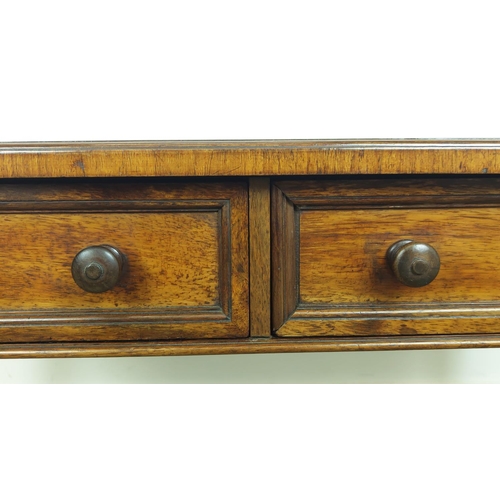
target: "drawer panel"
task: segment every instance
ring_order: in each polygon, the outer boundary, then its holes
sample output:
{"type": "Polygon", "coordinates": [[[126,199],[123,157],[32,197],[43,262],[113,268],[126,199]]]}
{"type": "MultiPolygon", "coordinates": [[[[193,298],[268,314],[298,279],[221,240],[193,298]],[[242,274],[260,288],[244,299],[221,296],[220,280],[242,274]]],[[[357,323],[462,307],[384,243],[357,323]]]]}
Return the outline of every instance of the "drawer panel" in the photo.
{"type": "Polygon", "coordinates": [[[278,182],[273,189],[273,293],[273,323],[276,334],[282,336],[410,335],[423,334],[489,333],[500,331],[500,251],[495,241],[500,213],[500,184],[498,178],[414,178],[407,179],[371,179],[355,181],[343,180],[278,182]],[[439,273],[430,283],[419,287],[409,286],[398,279],[387,254],[389,247],[401,240],[429,245],[437,252],[440,262],[439,273]]]}
{"type": "MultiPolygon", "coordinates": [[[[43,341],[77,341],[247,337],[248,333],[248,226],[247,184],[239,182],[214,183],[210,182],[185,183],[112,180],[93,184],[69,183],[29,183],[7,184],[0,186],[0,269],[4,269],[0,291],[0,342],[43,341]],[[90,292],[77,285],[73,277],[72,266],[75,256],[85,248],[103,246],[116,248],[124,258],[117,285],[103,292],[90,292]]],[[[103,275],[102,265],[97,260],[98,274],[103,275]]]]}

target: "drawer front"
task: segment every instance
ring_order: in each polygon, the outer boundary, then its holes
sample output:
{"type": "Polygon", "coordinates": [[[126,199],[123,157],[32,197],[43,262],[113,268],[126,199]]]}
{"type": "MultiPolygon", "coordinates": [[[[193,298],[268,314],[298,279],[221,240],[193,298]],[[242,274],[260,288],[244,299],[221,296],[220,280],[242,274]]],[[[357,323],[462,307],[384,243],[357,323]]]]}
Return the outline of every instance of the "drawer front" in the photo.
{"type": "Polygon", "coordinates": [[[248,226],[247,187],[245,183],[187,183],[114,180],[92,184],[66,183],[43,183],[3,184],[0,189],[0,267],[3,271],[0,292],[0,342],[134,340],[248,337],[248,226]],[[80,253],[79,261],[74,262],[75,256],[80,253]]]}
{"type": "Polygon", "coordinates": [[[461,178],[447,179],[414,177],[405,179],[370,179],[355,181],[342,180],[278,182],[273,188],[273,325],[277,336],[345,336],[485,333],[500,332],[500,248],[497,243],[498,226],[500,219],[500,181],[496,178],[461,178]]]}

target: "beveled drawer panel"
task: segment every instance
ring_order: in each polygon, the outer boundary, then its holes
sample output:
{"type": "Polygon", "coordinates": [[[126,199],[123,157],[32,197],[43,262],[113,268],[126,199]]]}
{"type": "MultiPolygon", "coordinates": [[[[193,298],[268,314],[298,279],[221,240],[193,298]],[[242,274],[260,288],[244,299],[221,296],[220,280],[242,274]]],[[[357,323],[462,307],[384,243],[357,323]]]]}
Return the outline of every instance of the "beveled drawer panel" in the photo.
{"type": "MultiPolygon", "coordinates": [[[[246,337],[248,333],[248,226],[247,185],[242,182],[180,182],[110,180],[89,183],[57,182],[4,184],[0,189],[0,267],[2,274],[0,292],[0,342],[41,341],[136,340],[246,337]],[[73,258],[85,248],[111,246],[123,255],[123,264],[116,284],[106,291],[92,292],[76,284],[72,271],[73,258]]],[[[90,284],[108,272],[107,263],[90,258],[79,271],[90,284]]]]}
{"type": "Polygon", "coordinates": [[[277,336],[326,336],[444,334],[500,332],[500,249],[497,243],[498,226],[500,219],[500,181],[496,178],[412,178],[277,182],[273,189],[273,325],[277,336]],[[392,264],[388,254],[388,248],[403,240],[421,252],[392,264]],[[427,259],[431,251],[437,254],[438,263],[431,265],[427,259]],[[426,273],[433,274],[425,281],[426,273]]]}

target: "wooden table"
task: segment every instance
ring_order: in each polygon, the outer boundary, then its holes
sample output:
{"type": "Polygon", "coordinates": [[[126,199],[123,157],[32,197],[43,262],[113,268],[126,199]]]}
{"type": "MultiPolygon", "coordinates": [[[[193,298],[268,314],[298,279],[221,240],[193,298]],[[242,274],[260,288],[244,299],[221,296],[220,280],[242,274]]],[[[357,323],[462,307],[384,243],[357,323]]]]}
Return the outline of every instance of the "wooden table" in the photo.
{"type": "Polygon", "coordinates": [[[326,140],[318,141],[28,143],[0,144],[0,267],[3,281],[0,290],[0,357],[62,357],[160,355],[486,347],[500,346],[500,252],[496,244],[500,211],[500,140],[354,141],[326,140]]]}

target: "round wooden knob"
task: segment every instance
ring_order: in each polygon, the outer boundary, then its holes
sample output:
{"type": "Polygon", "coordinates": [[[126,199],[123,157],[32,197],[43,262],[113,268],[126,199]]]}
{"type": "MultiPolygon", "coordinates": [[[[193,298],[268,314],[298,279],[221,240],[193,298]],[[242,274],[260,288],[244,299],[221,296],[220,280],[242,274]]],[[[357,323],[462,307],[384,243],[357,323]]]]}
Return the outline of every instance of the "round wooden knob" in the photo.
{"type": "Polygon", "coordinates": [[[411,240],[402,240],[393,244],[387,251],[387,259],[397,279],[404,284],[411,287],[420,287],[430,284],[436,277],[440,268],[440,262],[439,255],[433,247],[424,243],[418,243],[411,240]]]}
{"type": "Polygon", "coordinates": [[[116,248],[106,245],[88,247],[80,251],[75,257],[72,264],[72,272],[73,278],[77,285],[87,292],[99,293],[109,290],[115,286],[121,277],[124,261],[124,257],[116,248]]]}

